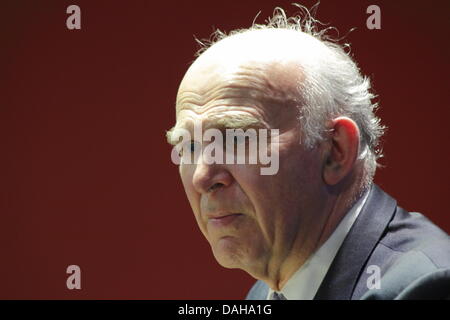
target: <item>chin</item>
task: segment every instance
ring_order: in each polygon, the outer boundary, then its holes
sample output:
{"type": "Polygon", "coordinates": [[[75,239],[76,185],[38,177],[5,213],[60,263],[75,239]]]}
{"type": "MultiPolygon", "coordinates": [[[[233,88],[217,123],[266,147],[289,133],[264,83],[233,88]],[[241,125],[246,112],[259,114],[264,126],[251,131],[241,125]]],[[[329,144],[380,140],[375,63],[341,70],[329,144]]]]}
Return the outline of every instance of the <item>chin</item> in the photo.
{"type": "Polygon", "coordinates": [[[243,255],[243,251],[238,242],[235,238],[229,237],[224,237],[215,242],[212,246],[213,253],[215,258],[219,264],[225,268],[234,269],[238,268],[242,269],[243,264],[243,260],[246,260],[243,255]]]}

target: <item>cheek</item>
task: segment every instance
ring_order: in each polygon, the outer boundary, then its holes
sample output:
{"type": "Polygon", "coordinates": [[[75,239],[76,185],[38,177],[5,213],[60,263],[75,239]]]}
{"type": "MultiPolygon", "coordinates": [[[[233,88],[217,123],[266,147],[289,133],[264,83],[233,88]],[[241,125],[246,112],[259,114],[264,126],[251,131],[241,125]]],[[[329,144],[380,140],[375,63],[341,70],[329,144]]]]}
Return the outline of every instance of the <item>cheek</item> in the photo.
{"type": "Polygon", "coordinates": [[[240,201],[245,203],[251,207],[246,209],[255,209],[255,205],[258,198],[255,196],[260,192],[258,192],[261,187],[260,181],[261,177],[259,174],[259,167],[255,165],[233,165],[229,170],[233,177],[237,186],[233,188],[235,192],[234,196],[238,197],[240,201]]]}
{"type": "Polygon", "coordinates": [[[256,223],[261,231],[266,234],[269,232],[270,226],[268,226],[268,221],[271,218],[269,212],[274,211],[267,208],[273,208],[274,201],[273,196],[276,190],[273,190],[273,176],[264,176],[260,174],[260,167],[251,165],[242,166],[236,165],[232,171],[234,178],[239,186],[240,190],[238,195],[247,206],[247,208],[253,217],[253,223],[256,223]]]}
{"type": "Polygon", "coordinates": [[[180,165],[179,168],[179,172],[180,176],[183,186],[187,194],[187,188],[189,188],[189,185],[192,185],[192,175],[186,166],[182,165],[180,165]]]}
{"type": "Polygon", "coordinates": [[[201,201],[201,196],[195,189],[192,183],[193,174],[193,170],[188,166],[180,166],[179,172],[185,192],[193,213],[198,226],[203,235],[208,239],[208,235],[206,226],[206,222],[202,220],[200,203],[201,201]]]}
{"type": "Polygon", "coordinates": [[[291,212],[302,213],[303,206],[307,205],[302,199],[302,194],[305,193],[305,189],[313,188],[308,178],[311,167],[305,163],[304,159],[297,154],[285,153],[282,152],[280,156],[280,169],[276,175],[260,175],[259,166],[248,166],[236,167],[233,173],[240,186],[252,205],[252,210],[255,221],[269,243],[274,241],[277,232],[288,230],[293,227],[298,226],[300,219],[300,215],[296,214],[290,214],[291,212]]]}
{"type": "Polygon", "coordinates": [[[186,195],[195,215],[199,212],[199,208],[200,196],[196,191],[192,183],[193,171],[191,167],[189,166],[180,165],[179,171],[182,182],[186,195]]]}

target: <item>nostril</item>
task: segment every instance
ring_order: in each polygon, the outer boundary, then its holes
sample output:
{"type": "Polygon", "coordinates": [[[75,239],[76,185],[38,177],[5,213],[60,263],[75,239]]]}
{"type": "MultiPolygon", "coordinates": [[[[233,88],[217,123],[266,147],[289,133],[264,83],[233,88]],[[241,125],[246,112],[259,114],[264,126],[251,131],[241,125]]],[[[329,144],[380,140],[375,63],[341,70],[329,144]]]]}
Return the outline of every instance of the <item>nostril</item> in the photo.
{"type": "Polygon", "coordinates": [[[196,191],[203,194],[211,193],[221,188],[225,188],[231,184],[233,179],[231,175],[228,171],[221,168],[217,166],[211,166],[203,166],[199,169],[197,167],[192,177],[192,184],[196,191]]]}
{"type": "Polygon", "coordinates": [[[210,192],[215,190],[216,189],[217,189],[223,186],[223,184],[221,183],[216,183],[210,187],[208,191],[210,192]]]}

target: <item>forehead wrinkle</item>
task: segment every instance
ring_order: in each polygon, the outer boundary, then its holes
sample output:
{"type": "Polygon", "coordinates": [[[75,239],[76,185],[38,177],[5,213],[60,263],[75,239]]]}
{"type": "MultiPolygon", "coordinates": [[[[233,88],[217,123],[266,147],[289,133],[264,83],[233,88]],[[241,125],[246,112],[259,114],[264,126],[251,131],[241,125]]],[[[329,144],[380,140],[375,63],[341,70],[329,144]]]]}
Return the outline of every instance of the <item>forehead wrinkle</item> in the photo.
{"type": "Polygon", "coordinates": [[[184,89],[178,94],[176,104],[177,110],[185,104],[194,104],[200,106],[207,104],[211,99],[213,99],[215,94],[219,94],[227,88],[222,85],[224,84],[219,82],[209,87],[204,88],[199,92],[192,90],[188,90],[184,89]]]}
{"type": "Polygon", "coordinates": [[[245,126],[257,126],[261,124],[267,128],[274,127],[278,128],[283,118],[297,119],[298,115],[298,108],[291,107],[300,105],[297,92],[298,85],[296,82],[302,78],[298,64],[287,63],[276,61],[265,62],[259,61],[246,61],[230,72],[220,73],[216,76],[208,77],[208,73],[200,72],[202,69],[196,71],[191,77],[199,77],[193,87],[185,84],[181,87],[177,97],[176,112],[177,120],[183,120],[182,122],[178,122],[174,128],[184,126],[188,119],[202,118],[207,115],[212,117],[209,111],[218,108],[222,109],[229,108],[252,108],[261,120],[259,124],[253,123],[248,125],[234,119],[225,118],[223,114],[214,116],[215,126],[234,128],[245,126]],[[193,117],[180,116],[181,111],[188,111],[193,113],[193,117]],[[280,112],[286,113],[280,119],[280,112]]]}
{"type": "Polygon", "coordinates": [[[227,128],[233,129],[244,128],[257,127],[266,128],[267,126],[266,122],[258,117],[242,111],[230,111],[232,112],[223,113],[205,114],[197,118],[187,116],[182,118],[182,120],[178,121],[173,129],[183,128],[184,129],[190,129],[196,121],[201,121],[203,131],[204,130],[210,128],[228,129],[227,128]]]}
{"type": "Polygon", "coordinates": [[[206,128],[211,127],[226,129],[245,129],[253,127],[266,127],[265,122],[253,116],[240,113],[229,113],[224,115],[216,114],[212,115],[208,117],[208,120],[206,128]]]}
{"type": "Polygon", "coordinates": [[[297,102],[297,95],[287,88],[282,88],[277,84],[275,80],[267,76],[267,68],[263,66],[255,66],[249,67],[242,65],[232,76],[228,76],[224,81],[219,81],[208,89],[209,84],[200,92],[186,90],[182,90],[177,98],[176,111],[178,116],[179,111],[185,108],[192,109],[197,109],[199,113],[205,112],[211,105],[219,104],[224,105],[258,105],[260,107],[266,103],[282,105],[293,102],[297,102]]]}
{"type": "Polygon", "coordinates": [[[236,77],[235,79],[220,83],[202,93],[197,92],[195,91],[183,90],[178,97],[177,102],[177,112],[185,106],[195,106],[201,113],[203,107],[204,108],[218,100],[229,100],[233,104],[237,103],[231,101],[235,101],[245,99],[253,99],[255,103],[258,99],[258,98],[266,94],[263,86],[255,81],[251,82],[248,78],[236,77]]]}
{"type": "MultiPolygon", "coordinates": [[[[258,128],[268,128],[268,127],[264,120],[260,119],[257,117],[241,112],[235,112],[233,113],[221,114],[203,115],[202,118],[205,118],[207,121],[202,122],[202,130],[206,130],[210,128],[215,128],[220,130],[229,129],[243,129],[245,130],[251,128],[257,129],[258,128]]],[[[181,120],[177,121],[176,125],[172,128],[166,133],[166,137],[168,142],[173,145],[177,143],[172,137],[173,133],[177,130],[184,129],[192,132],[194,121],[203,119],[194,119],[191,117],[185,117],[181,120]]]]}

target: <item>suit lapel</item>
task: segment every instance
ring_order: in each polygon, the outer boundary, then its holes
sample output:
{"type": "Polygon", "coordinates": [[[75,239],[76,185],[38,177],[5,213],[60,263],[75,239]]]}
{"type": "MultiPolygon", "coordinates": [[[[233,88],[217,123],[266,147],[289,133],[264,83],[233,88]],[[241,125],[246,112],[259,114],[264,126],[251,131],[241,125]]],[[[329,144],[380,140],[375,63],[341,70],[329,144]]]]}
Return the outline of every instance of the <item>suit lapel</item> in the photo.
{"type": "Polygon", "coordinates": [[[373,184],[366,202],[353,226],[345,239],[315,296],[314,300],[350,300],[358,279],[366,262],[383,234],[396,209],[397,204],[395,200],[385,193],[377,186],[373,184]]]}

